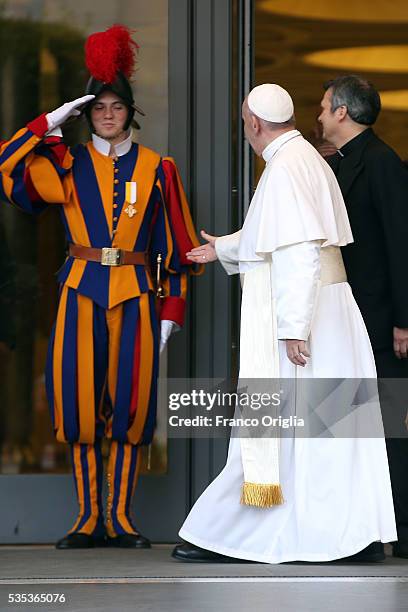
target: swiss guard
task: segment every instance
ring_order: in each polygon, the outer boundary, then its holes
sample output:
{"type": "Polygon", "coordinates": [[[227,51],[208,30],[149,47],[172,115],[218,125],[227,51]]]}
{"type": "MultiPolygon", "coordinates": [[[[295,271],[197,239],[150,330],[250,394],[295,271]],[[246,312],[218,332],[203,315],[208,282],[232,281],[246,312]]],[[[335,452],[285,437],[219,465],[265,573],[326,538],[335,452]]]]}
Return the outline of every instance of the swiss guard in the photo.
{"type": "Polygon", "coordinates": [[[129,79],[133,71],[138,46],[125,26],[115,25],[106,31],[91,35],[86,42],[86,63],[91,75],[86,88],[86,95],[32,121],[0,147],[0,197],[31,213],[39,213],[49,206],[59,205],[68,243],[68,256],[58,276],[60,295],[57,317],[50,340],[46,368],[47,395],[57,440],[70,444],[74,477],[79,507],[79,516],[69,533],[55,544],[60,549],[83,548],[106,545],[130,548],[149,548],[151,543],[132,524],[130,509],[140,465],[140,447],[151,442],[155,426],[159,353],[172,331],[183,325],[188,275],[195,273],[185,253],[198,243],[181,181],[174,161],[132,141],[131,127],[139,127],[134,118],[135,111],[144,114],[135,104],[129,79]],[[63,143],[60,125],[84,112],[93,134],[89,142],[69,148],[63,143]],[[103,469],[101,442],[103,436],[112,439],[107,470],[108,499],[105,516],[102,501],[103,469]]]}

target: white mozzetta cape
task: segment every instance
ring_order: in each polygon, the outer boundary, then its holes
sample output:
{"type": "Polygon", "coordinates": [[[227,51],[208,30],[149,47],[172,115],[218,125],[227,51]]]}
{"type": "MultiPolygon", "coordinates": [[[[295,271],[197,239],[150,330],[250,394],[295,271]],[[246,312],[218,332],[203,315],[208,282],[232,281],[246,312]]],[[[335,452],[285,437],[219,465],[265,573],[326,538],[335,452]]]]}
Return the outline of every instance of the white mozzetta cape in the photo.
{"type": "Polygon", "coordinates": [[[336,179],[330,167],[311,144],[307,142],[296,129],[276,138],[262,153],[267,164],[259,182],[243,226],[239,246],[239,267],[241,272],[245,272],[252,266],[251,262],[261,261],[268,254],[283,246],[314,240],[323,240],[322,246],[336,245],[343,246],[353,241],[352,234],[344,201],[336,179]]]}

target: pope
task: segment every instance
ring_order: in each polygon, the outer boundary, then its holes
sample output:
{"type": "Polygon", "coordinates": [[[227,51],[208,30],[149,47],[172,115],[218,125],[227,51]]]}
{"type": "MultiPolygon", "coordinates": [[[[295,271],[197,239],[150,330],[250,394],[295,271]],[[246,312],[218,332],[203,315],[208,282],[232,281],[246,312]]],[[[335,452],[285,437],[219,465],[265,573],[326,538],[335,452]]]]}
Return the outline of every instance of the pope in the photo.
{"type": "Polygon", "coordinates": [[[354,241],[340,188],[330,167],[295,127],[294,106],[289,93],[277,84],[263,84],[253,89],[243,103],[242,112],[246,137],[256,154],[264,158],[265,168],[257,186],[242,229],[230,235],[218,237],[203,233],[207,243],[189,252],[190,261],[204,263],[218,259],[228,274],[240,273],[243,281],[240,346],[240,379],[253,387],[266,380],[285,383],[295,389],[294,410],[302,406],[302,389],[310,389],[324,401],[309,404],[318,424],[328,418],[324,436],[270,436],[246,437],[235,431],[231,439],[226,466],[196,502],[179,533],[186,543],[177,546],[172,555],[177,559],[189,562],[223,562],[239,559],[271,563],[298,561],[328,561],[348,557],[355,561],[379,561],[385,558],[377,541],[388,542],[397,538],[390,479],[379,404],[375,395],[367,402],[359,394],[360,410],[356,410],[355,381],[376,378],[374,357],[365,326],[347,280],[340,248],[354,241]],[[330,420],[340,407],[340,418],[334,422],[330,420]],[[347,410],[344,392],[352,398],[347,410]]]}

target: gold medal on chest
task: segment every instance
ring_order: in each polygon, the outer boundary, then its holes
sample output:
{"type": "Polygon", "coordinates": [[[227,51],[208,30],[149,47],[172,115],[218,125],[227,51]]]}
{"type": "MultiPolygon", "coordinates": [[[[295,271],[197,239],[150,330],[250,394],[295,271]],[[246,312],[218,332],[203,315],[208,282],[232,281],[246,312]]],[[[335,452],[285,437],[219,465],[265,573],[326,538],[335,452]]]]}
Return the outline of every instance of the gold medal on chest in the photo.
{"type": "Polygon", "coordinates": [[[126,202],[129,205],[125,208],[125,212],[130,219],[138,212],[134,206],[137,200],[137,186],[136,182],[126,182],[126,202]]]}
{"type": "Polygon", "coordinates": [[[137,212],[136,208],[132,205],[134,204],[129,204],[126,208],[124,212],[130,217],[128,218],[132,218],[137,212]]]}

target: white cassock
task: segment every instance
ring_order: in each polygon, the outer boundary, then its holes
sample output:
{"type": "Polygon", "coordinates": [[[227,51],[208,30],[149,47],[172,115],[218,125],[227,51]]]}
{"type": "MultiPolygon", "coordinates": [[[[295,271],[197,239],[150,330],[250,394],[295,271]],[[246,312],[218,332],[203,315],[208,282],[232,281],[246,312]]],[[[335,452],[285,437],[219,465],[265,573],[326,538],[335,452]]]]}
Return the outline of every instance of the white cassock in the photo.
{"type": "MultiPolygon", "coordinates": [[[[376,371],[372,350],[364,322],[345,277],[339,247],[353,241],[344,202],[334,175],[328,165],[298,131],[292,130],[274,140],[263,152],[266,166],[252,201],[242,230],[216,240],[217,254],[228,274],[241,273],[244,277],[241,322],[240,377],[264,377],[269,372],[282,378],[376,378],[376,371]],[[311,355],[305,368],[294,366],[286,356],[285,338],[306,339],[311,355]],[[273,354],[273,331],[265,332],[272,307],[275,311],[277,326],[276,350],[273,354]],[[265,279],[273,269],[272,295],[265,295],[265,279]]],[[[389,542],[397,539],[387,455],[383,437],[356,437],[322,438],[281,438],[280,443],[279,476],[285,503],[267,508],[260,508],[240,503],[244,475],[241,442],[239,438],[231,438],[226,466],[195,503],[179,533],[183,539],[200,547],[232,557],[270,563],[297,561],[328,561],[352,555],[375,541],[389,542]]],[[[378,404],[374,418],[381,419],[378,404]]]]}

